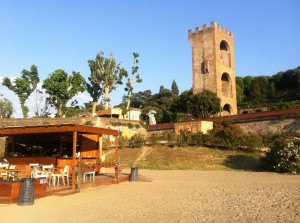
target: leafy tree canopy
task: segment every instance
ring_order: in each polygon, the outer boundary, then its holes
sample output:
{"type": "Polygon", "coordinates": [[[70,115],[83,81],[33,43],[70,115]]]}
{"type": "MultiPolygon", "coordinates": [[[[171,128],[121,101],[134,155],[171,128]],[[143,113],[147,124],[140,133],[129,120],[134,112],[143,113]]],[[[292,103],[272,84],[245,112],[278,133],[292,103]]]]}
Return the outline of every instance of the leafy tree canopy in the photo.
{"type": "Polygon", "coordinates": [[[258,76],[254,77],[250,76],[242,77],[236,77],[237,95],[238,106],[242,107],[255,106],[265,106],[269,104],[280,103],[284,103],[296,101],[300,101],[300,67],[296,67],[298,68],[288,70],[284,72],[279,72],[272,76],[258,76]]]}
{"type": "Polygon", "coordinates": [[[59,69],[48,75],[50,76],[48,76],[47,80],[46,78],[43,83],[42,88],[44,88],[46,92],[49,96],[45,99],[51,106],[55,107],[57,111],[59,116],[63,116],[63,111],[66,107],[66,105],[70,99],[71,99],[80,92],[84,92],[86,84],[85,79],[81,76],[79,72],[75,72],[73,71],[71,76],[67,76],[69,75],[64,71],[65,70],[59,69]]]}
{"type": "Polygon", "coordinates": [[[10,78],[6,77],[4,77],[2,84],[2,85],[7,87],[7,88],[15,93],[19,99],[24,119],[25,118],[27,118],[29,109],[28,108],[25,104],[27,99],[28,99],[31,94],[36,88],[40,80],[39,81],[39,76],[37,67],[33,64],[30,69],[30,71],[23,69],[21,73],[22,73],[21,77],[17,78],[12,82],[11,82],[10,78]]]}
{"type": "Polygon", "coordinates": [[[139,55],[139,53],[134,52],[133,55],[134,59],[131,76],[129,76],[127,72],[123,72],[125,77],[127,81],[125,91],[127,91],[127,101],[126,110],[129,110],[131,102],[131,101],[133,94],[133,89],[134,84],[143,82],[142,81],[141,77],[140,79],[140,74],[138,73],[138,69],[139,69],[138,65],[139,59],[138,61],[139,55]]]}
{"type": "Polygon", "coordinates": [[[0,118],[10,118],[14,111],[14,109],[11,101],[5,98],[1,98],[0,96],[0,118]]]}
{"type": "Polygon", "coordinates": [[[220,112],[220,100],[217,96],[216,93],[206,90],[203,91],[203,92],[192,95],[189,99],[187,103],[187,107],[188,111],[192,114],[194,118],[206,118],[213,114],[220,112]]]}
{"type": "Polygon", "coordinates": [[[171,91],[172,95],[177,96],[179,95],[179,89],[175,80],[173,80],[171,87],[171,91]]]}

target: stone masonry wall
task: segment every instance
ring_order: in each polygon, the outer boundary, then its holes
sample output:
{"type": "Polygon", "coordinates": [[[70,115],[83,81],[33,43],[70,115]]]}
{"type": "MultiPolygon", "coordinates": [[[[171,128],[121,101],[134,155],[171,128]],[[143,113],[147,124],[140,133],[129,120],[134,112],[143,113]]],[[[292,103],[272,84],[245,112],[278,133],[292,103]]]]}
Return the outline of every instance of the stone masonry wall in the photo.
{"type": "Polygon", "coordinates": [[[292,118],[288,119],[284,119],[268,120],[251,122],[243,123],[238,123],[236,124],[242,128],[244,132],[246,132],[265,135],[273,135],[287,133],[300,135],[300,122],[299,118],[292,118]]]}
{"type": "MultiPolygon", "coordinates": [[[[192,47],[192,61],[193,83],[193,93],[201,92],[204,90],[209,90],[216,93],[221,100],[221,106],[224,107],[227,103],[231,108],[231,114],[237,114],[236,90],[235,75],[234,52],[233,34],[215,22],[212,22],[210,27],[203,25],[202,31],[198,26],[193,33],[190,29],[188,35],[189,40],[192,47]],[[227,87],[226,85],[226,93],[224,92],[222,78],[223,73],[229,79],[227,87]],[[221,42],[225,42],[226,50],[221,50],[221,42]],[[229,89],[231,93],[227,93],[229,89]]],[[[228,115],[225,111],[222,115],[228,115]]]]}

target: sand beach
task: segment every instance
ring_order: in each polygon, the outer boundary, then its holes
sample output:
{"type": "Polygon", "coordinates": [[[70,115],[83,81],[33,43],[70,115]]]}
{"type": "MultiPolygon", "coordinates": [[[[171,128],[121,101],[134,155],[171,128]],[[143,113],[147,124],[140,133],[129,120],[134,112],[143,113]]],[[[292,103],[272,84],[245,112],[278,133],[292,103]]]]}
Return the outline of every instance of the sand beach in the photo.
{"type": "Polygon", "coordinates": [[[25,223],[29,222],[33,223],[40,222],[47,223],[70,222],[74,223],[85,222],[138,222],[215,222],[300,222],[300,176],[293,175],[262,172],[226,171],[171,170],[167,171],[159,170],[145,170],[139,169],[139,174],[151,179],[151,182],[127,182],[119,184],[84,190],[77,194],[62,197],[54,196],[36,199],[34,205],[26,206],[20,206],[16,204],[6,205],[0,205],[0,222],[11,223],[20,222],[25,223]]]}

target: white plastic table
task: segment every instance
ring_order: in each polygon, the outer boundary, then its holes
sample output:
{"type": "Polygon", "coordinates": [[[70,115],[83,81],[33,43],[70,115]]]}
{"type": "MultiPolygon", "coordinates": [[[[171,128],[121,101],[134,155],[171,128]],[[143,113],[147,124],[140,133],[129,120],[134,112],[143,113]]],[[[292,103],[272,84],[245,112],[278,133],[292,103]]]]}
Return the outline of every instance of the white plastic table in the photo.
{"type": "Polygon", "coordinates": [[[83,174],[83,181],[85,182],[88,174],[90,176],[90,180],[94,179],[93,180],[94,182],[95,176],[95,171],[85,171],[83,174]]]}

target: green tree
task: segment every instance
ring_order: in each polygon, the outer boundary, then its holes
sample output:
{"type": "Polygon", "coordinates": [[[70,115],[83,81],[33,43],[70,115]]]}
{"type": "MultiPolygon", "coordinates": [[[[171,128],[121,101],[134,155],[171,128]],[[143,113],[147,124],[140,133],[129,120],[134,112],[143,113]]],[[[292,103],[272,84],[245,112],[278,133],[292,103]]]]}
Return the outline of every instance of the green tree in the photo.
{"type": "Polygon", "coordinates": [[[187,105],[188,111],[192,114],[194,118],[206,118],[213,114],[220,112],[220,100],[217,96],[216,93],[206,90],[203,91],[203,92],[192,95],[187,103],[187,105]]]}
{"type": "Polygon", "coordinates": [[[270,78],[270,82],[273,83],[275,88],[276,92],[277,101],[285,101],[300,100],[300,67],[296,67],[298,68],[288,70],[284,72],[280,72],[274,75],[270,78]]]}
{"type": "Polygon", "coordinates": [[[46,92],[49,96],[46,99],[47,102],[57,110],[58,116],[63,116],[63,112],[69,100],[71,99],[80,92],[84,92],[86,84],[85,79],[81,76],[79,72],[73,72],[70,77],[63,69],[59,69],[48,75],[48,78],[44,80],[42,87],[46,92]]]}
{"type": "Polygon", "coordinates": [[[35,118],[40,117],[48,117],[51,113],[50,114],[51,107],[45,100],[46,96],[44,92],[38,89],[36,89],[35,92],[35,111],[34,116],[35,118]]]}
{"type": "Polygon", "coordinates": [[[135,108],[143,108],[147,105],[149,100],[152,98],[152,94],[151,90],[146,90],[144,91],[140,91],[136,93],[133,93],[133,96],[131,102],[131,106],[135,108]]]}
{"type": "Polygon", "coordinates": [[[173,80],[171,87],[171,92],[173,96],[178,96],[179,94],[179,90],[177,84],[175,80],[173,80]]]}
{"type": "Polygon", "coordinates": [[[268,101],[269,91],[269,84],[268,77],[264,76],[258,76],[257,78],[256,76],[252,82],[250,96],[254,105],[254,103],[258,103],[260,104],[265,103],[268,101]]]}
{"type": "Polygon", "coordinates": [[[92,97],[94,101],[101,96],[103,90],[105,95],[104,101],[105,105],[105,109],[108,109],[110,100],[109,95],[112,91],[116,89],[117,84],[122,84],[122,79],[123,75],[127,72],[123,69],[121,69],[121,64],[116,62],[116,61],[112,54],[111,53],[109,58],[105,58],[103,52],[101,52],[97,54],[96,59],[95,61],[90,61],[89,64],[91,69],[92,66],[92,69],[90,79],[91,85],[91,89],[88,90],[92,97]],[[95,94],[91,94],[91,92],[94,92],[95,94]]]}
{"type": "Polygon", "coordinates": [[[240,77],[236,77],[236,92],[237,100],[237,104],[240,104],[238,105],[242,104],[244,97],[244,86],[243,79],[240,77]]]}
{"type": "Polygon", "coordinates": [[[14,109],[11,101],[5,98],[0,98],[0,118],[10,118],[14,111],[14,109]]]}
{"type": "Polygon", "coordinates": [[[183,91],[180,95],[178,100],[174,106],[175,107],[175,111],[182,113],[186,113],[188,112],[187,103],[189,100],[191,96],[192,98],[193,93],[191,88],[190,90],[183,91]]]}
{"type": "Polygon", "coordinates": [[[96,107],[99,100],[103,93],[103,81],[104,83],[103,75],[101,75],[102,70],[103,72],[103,67],[105,59],[103,53],[101,52],[96,55],[96,56],[95,60],[88,60],[88,62],[90,69],[90,75],[88,79],[90,83],[87,83],[86,86],[87,91],[90,95],[92,98],[92,115],[95,116],[96,112],[96,107]]]}
{"type": "Polygon", "coordinates": [[[133,95],[133,87],[135,83],[141,83],[142,81],[139,74],[138,73],[138,69],[139,69],[138,65],[139,59],[138,61],[139,55],[139,53],[134,52],[133,54],[134,60],[134,64],[133,64],[131,76],[129,76],[127,72],[124,72],[124,75],[127,81],[125,91],[127,91],[128,92],[127,97],[127,103],[126,110],[128,111],[130,108],[131,99],[133,95]]]}
{"type": "Polygon", "coordinates": [[[165,88],[162,86],[160,86],[160,88],[159,93],[154,95],[153,98],[154,101],[159,105],[161,109],[167,111],[168,109],[169,111],[171,107],[173,102],[173,96],[170,90],[170,89],[165,88]]]}
{"type": "MultiPolygon", "coordinates": [[[[83,105],[84,105],[83,109],[85,109],[87,111],[92,112],[93,104],[94,103],[90,101],[88,102],[84,102],[83,105]]],[[[97,104],[96,107],[96,111],[100,110],[104,110],[104,105],[102,104],[97,104]]]]}
{"type": "Polygon", "coordinates": [[[243,78],[244,90],[244,94],[246,97],[250,97],[250,96],[252,81],[255,79],[251,76],[247,76],[243,78]]]}
{"type": "Polygon", "coordinates": [[[270,102],[275,102],[276,100],[276,92],[275,87],[273,82],[271,82],[269,88],[269,93],[268,97],[270,102]]]}
{"type": "Polygon", "coordinates": [[[9,77],[4,77],[2,84],[2,85],[7,87],[7,88],[15,93],[19,99],[24,119],[25,118],[27,118],[29,109],[28,108],[25,104],[27,99],[36,88],[40,80],[39,81],[39,76],[37,67],[33,64],[30,68],[30,71],[23,69],[21,73],[23,74],[20,78],[16,78],[12,83],[9,77]]]}

